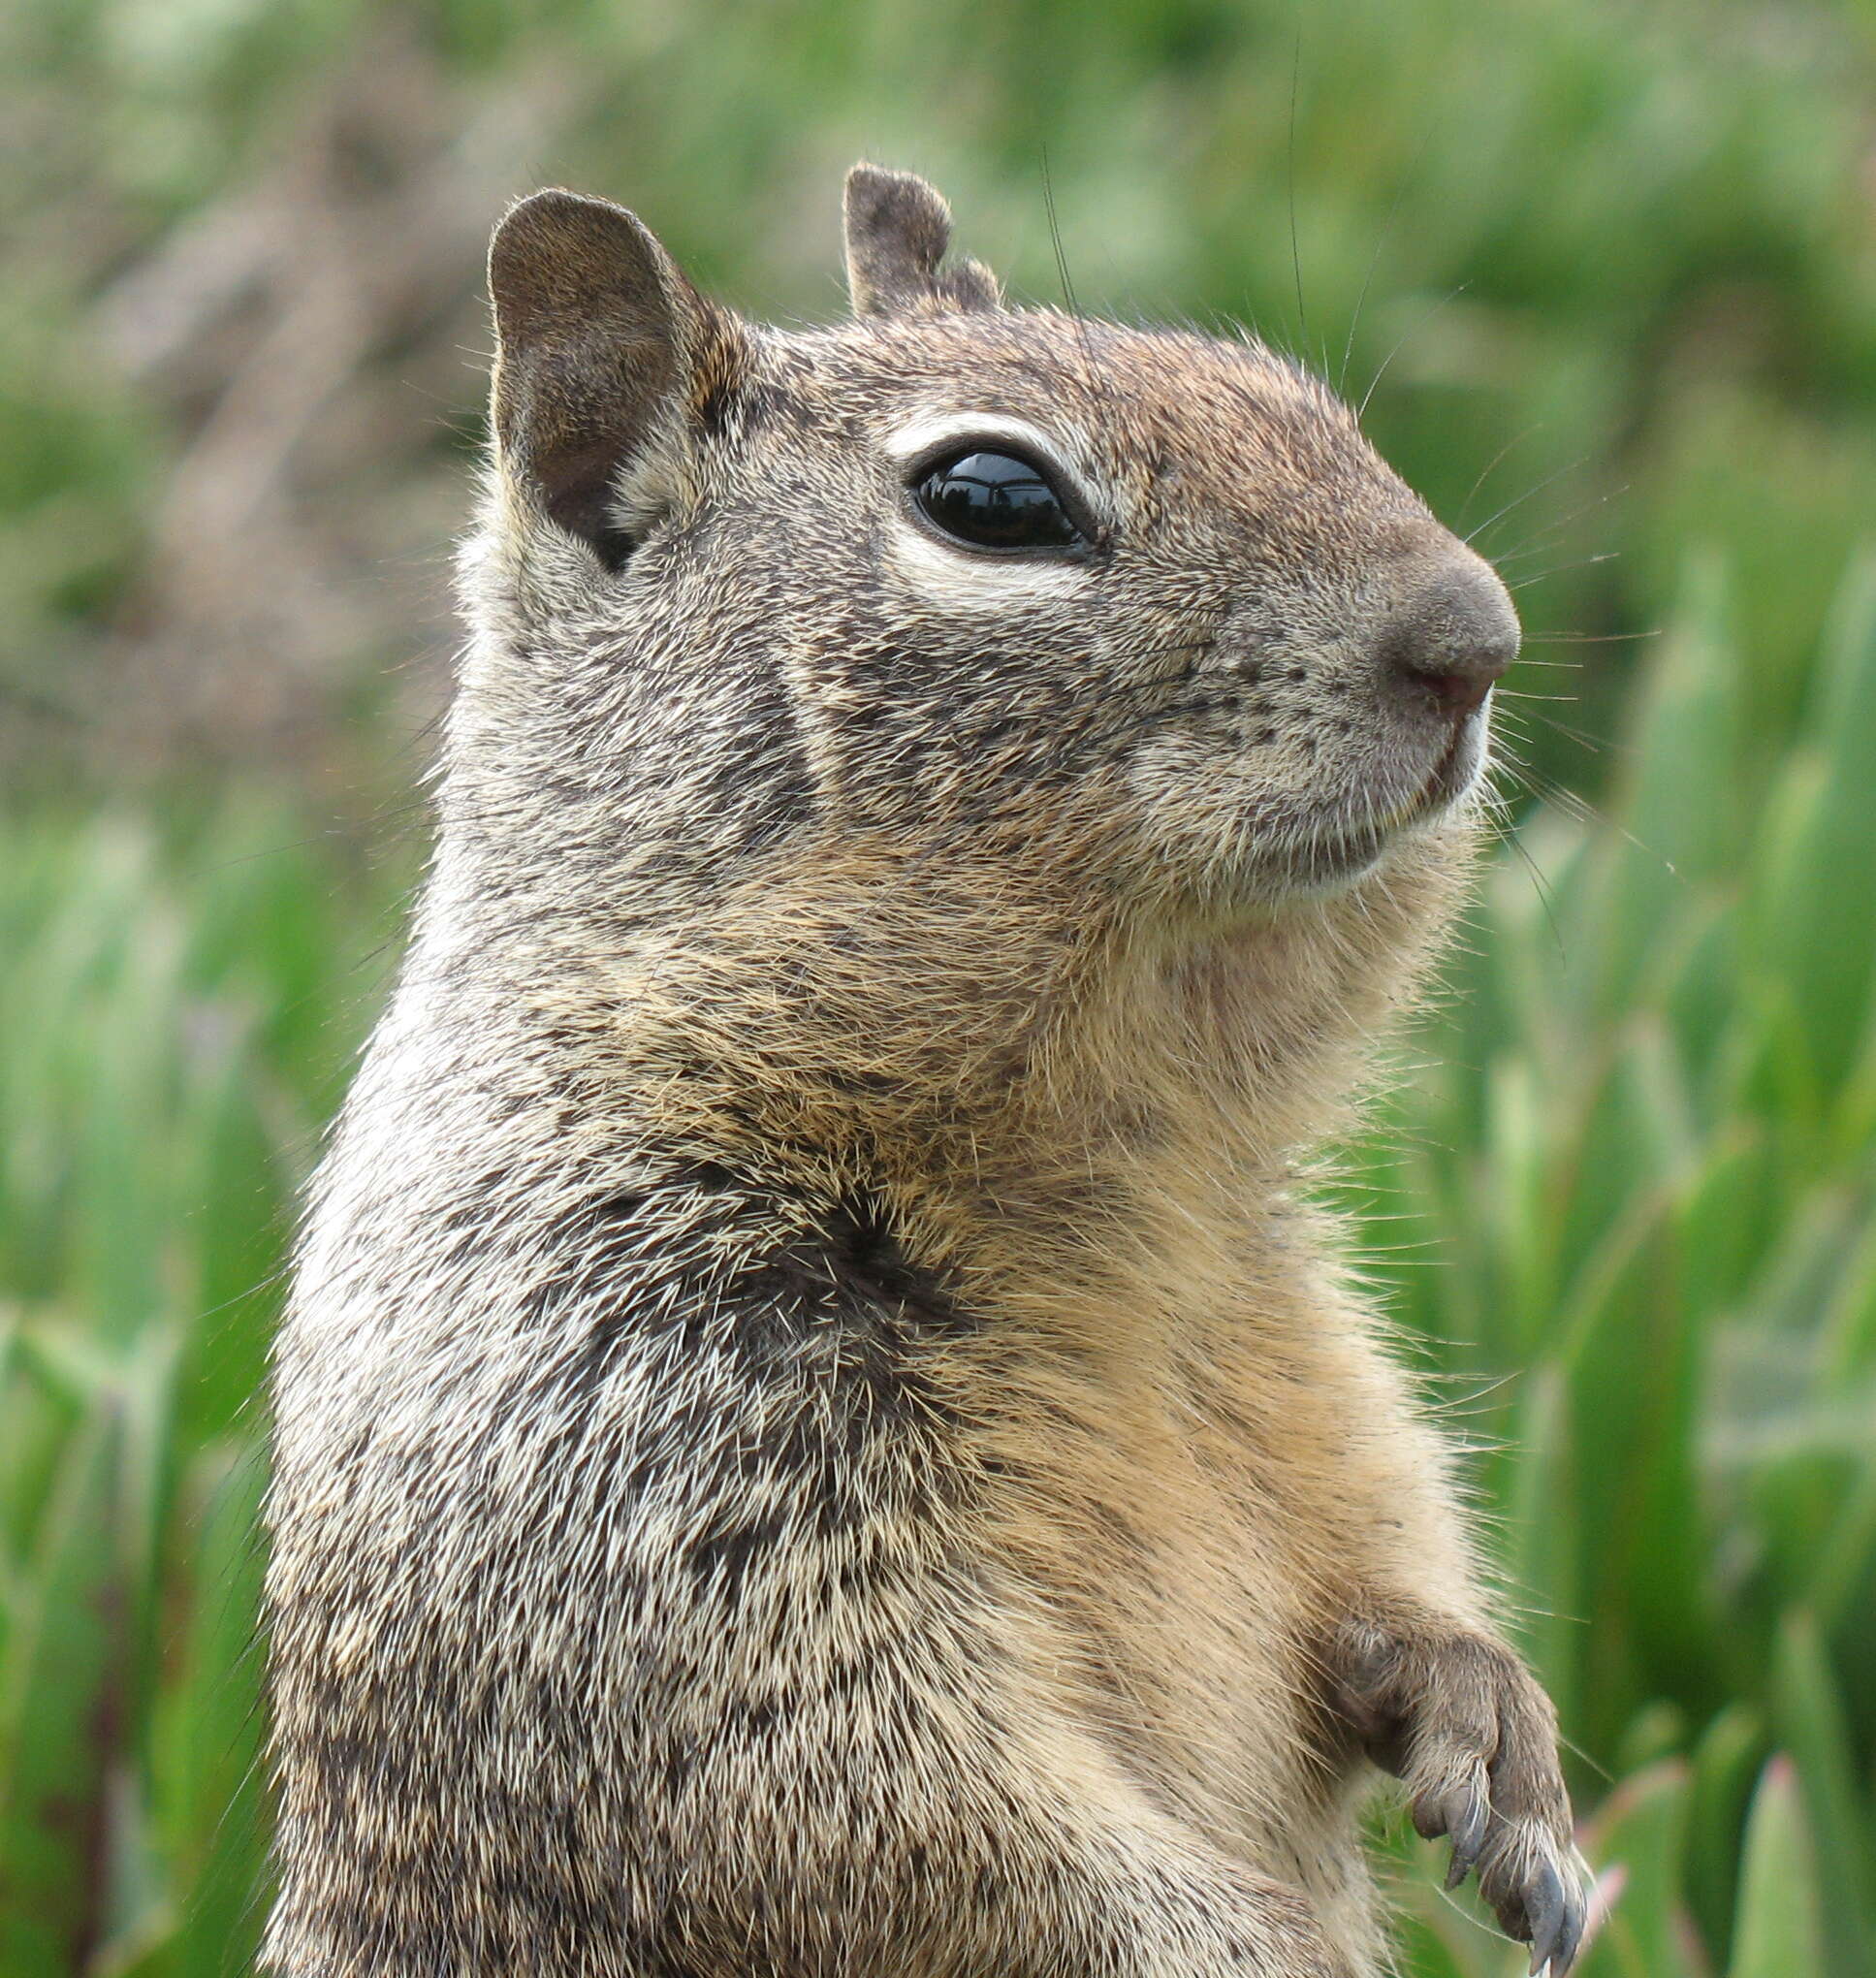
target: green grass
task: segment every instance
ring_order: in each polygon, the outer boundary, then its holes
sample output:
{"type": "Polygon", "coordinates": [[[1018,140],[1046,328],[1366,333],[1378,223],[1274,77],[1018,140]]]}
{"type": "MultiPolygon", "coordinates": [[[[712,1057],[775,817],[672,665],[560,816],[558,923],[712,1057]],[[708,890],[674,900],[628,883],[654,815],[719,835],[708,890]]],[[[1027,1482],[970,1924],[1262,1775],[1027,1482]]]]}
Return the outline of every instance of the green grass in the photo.
{"type": "MultiPolygon", "coordinates": [[[[1850,570],[1787,748],[1759,748],[1723,567],[1697,562],[1627,721],[1606,815],[1538,808],[1491,864],[1448,1007],[1346,1184],[1366,1213],[1374,1268],[1467,1439],[1528,1645],[1574,1738],[1588,1853],[1620,1888],[1585,1978],[1859,1978],[1876,1966],[1876,1065],[1867,886],[1876,849],[1876,561],[1850,570]]],[[[397,885],[266,817],[227,811],[177,839],[124,817],[16,827],[0,857],[0,1969],[14,1978],[74,1970],[188,1974],[228,1970],[250,1936],[263,1819],[254,1783],[256,1393],[290,1199],[376,999],[397,885]]],[[[1437,1887],[1430,1858],[1401,1874],[1415,1973],[1434,1978],[1510,1973],[1515,1957],[1437,1887]]]]}
{"type": "MultiPolygon", "coordinates": [[[[1724,570],[1700,561],[1632,708],[1604,817],[1539,810],[1492,870],[1445,1036],[1360,1167],[1378,1244],[1378,1268],[1469,1435],[1527,1644],[1574,1739],[1591,1858],[1629,1876],[1588,1978],[1876,1970],[1876,1007],[1869,876],[1876,853],[1876,562],[1861,561],[1842,584],[1795,734],[1774,753],[1756,730],[1724,570]]],[[[1510,1969],[1420,1879],[1420,1970],[1459,1975],[1510,1969]]]]}
{"type": "Polygon", "coordinates": [[[256,1788],[257,1400],[291,1203],[369,1011],[379,973],[361,953],[390,923],[334,857],[293,844],[282,818],[223,813],[207,829],[163,843],[132,816],[10,826],[0,852],[0,1971],[14,1978],[72,1971],[206,1973],[236,1969],[248,1939],[265,1826],[256,1788]]]}

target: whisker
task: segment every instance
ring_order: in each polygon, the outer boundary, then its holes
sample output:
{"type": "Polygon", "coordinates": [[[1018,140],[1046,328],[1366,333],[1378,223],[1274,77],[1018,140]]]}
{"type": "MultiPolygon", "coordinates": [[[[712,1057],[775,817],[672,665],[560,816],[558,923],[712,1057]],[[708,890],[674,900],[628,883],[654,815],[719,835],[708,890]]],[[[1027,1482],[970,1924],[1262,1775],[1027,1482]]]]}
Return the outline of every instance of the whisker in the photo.
{"type": "Polygon", "coordinates": [[[1347,376],[1359,321],[1383,248],[1390,235],[1407,189],[1416,175],[1429,144],[1434,126],[1430,121],[1426,126],[1409,171],[1399,183],[1379,236],[1351,315],[1336,388],[1338,396],[1345,395],[1347,376]]]}
{"type": "Polygon", "coordinates": [[[1045,213],[1061,286],[1070,314],[1079,320],[1080,314],[1078,303],[1066,263],[1061,236],[1046,149],[1044,144],[1038,154],[1045,213]]]}
{"type": "MultiPolygon", "coordinates": [[[[1534,793],[1562,811],[1575,822],[1620,829],[1592,803],[1578,792],[1535,770],[1526,769],[1526,774],[1534,793]]],[[[1630,839],[1632,845],[1638,842],[1630,839]]]]}
{"type": "Polygon", "coordinates": [[[1298,343],[1307,348],[1308,327],[1303,296],[1295,199],[1295,157],[1302,27],[1299,21],[1293,46],[1288,142],[1288,221],[1298,319],[1298,343]]]}
{"type": "Polygon", "coordinates": [[[1586,464],[1592,456],[1584,454],[1553,471],[1527,489],[1479,525],[1462,539],[1469,544],[1536,494],[1586,464]]]}
{"type": "Polygon", "coordinates": [[[1543,430],[1546,422],[1538,422],[1502,446],[1481,470],[1465,496],[1456,519],[1457,524],[1462,525],[1472,502],[1477,496],[1486,480],[1497,467],[1515,448],[1543,430]]]}
{"type": "Polygon", "coordinates": [[[1440,311],[1472,285],[1468,279],[1458,284],[1423,312],[1396,342],[1375,374],[1355,412],[1357,423],[1365,414],[1368,406],[1391,364],[1409,339],[1440,311]]]}
{"type": "MultiPolygon", "coordinates": [[[[1655,627],[1645,630],[1629,633],[1594,634],[1574,633],[1551,633],[1533,639],[1527,638],[1523,644],[1544,646],[1562,644],[1594,645],[1631,643],[1654,639],[1663,635],[1666,627],[1655,627]]],[[[1542,663],[1568,664],[1573,662],[1531,662],[1542,663]]]]}
{"type": "Polygon", "coordinates": [[[1502,564],[1524,558],[1551,545],[1561,533],[1585,516],[1628,492],[1630,485],[1626,483],[1603,492],[1539,530],[1537,534],[1494,557],[1495,563],[1502,564]]]}
{"type": "Polygon", "coordinates": [[[1630,752],[1626,745],[1616,743],[1606,737],[1600,737],[1550,717],[1535,714],[1533,718],[1554,732],[1581,745],[1591,751],[1599,753],[1605,751],[1626,753],[1630,752]]]}
{"type": "Polygon", "coordinates": [[[1103,399],[1108,397],[1105,375],[1095,360],[1088,325],[1081,313],[1066,261],[1060,228],[1045,143],[1039,146],[1038,159],[1046,218],[1064,297],[1070,318],[1074,323],[1086,376],[1103,399]]]}
{"type": "Polygon", "coordinates": [[[1560,959],[1568,960],[1568,950],[1553,906],[1552,888],[1519,833],[1511,833],[1509,841],[1514,852],[1529,872],[1560,959]]]}
{"type": "Polygon", "coordinates": [[[1611,550],[1570,560],[1547,569],[1508,583],[1507,588],[1515,593],[1562,574],[1613,560],[1619,556],[1620,552],[1611,550]]]}

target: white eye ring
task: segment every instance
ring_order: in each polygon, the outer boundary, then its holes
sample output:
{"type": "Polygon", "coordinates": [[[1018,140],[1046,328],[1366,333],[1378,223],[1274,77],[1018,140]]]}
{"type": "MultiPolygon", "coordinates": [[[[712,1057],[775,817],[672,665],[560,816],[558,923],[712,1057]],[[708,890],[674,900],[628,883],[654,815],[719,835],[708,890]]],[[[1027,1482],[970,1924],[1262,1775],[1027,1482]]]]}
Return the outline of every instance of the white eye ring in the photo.
{"type": "Polygon", "coordinates": [[[1049,476],[1058,490],[1070,495],[1102,524],[1112,523],[1108,503],[1098,499],[1084,476],[1065,456],[1063,440],[1027,421],[1009,415],[987,411],[955,411],[917,418],[886,438],[883,449],[902,474],[922,455],[937,455],[949,446],[979,445],[986,451],[1001,448],[1032,458],[1049,476]]]}
{"type": "MultiPolygon", "coordinates": [[[[950,540],[911,514],[908,503],[895,504],[886,546],[888,567],[911,588],[954,614],[994,611],[1018,604],[1070,596],[1086,586],[1094,571],[1086,560],[1057,558],[997,557],[950,540]]],[[[945,448],[971,445],[989,451],[1002,448],[1031,458],[1078,507],[1100,523],[1110,522],[1109,505],[1093,495],[1086,478],[1065,460],[1063,442],[1028,421],[995,412],[954,411],[918,418],[890,435],[883,447],[901,480],[921,456],[940,454],[945,448]]]]}
{"type": "Polygon", "coordinates": [[[952,544],[896,504],[884,545],[887,570],[915,591],[954,615],[992,612],[1017,604],[1072,596],[1088,583],[1095,572],[1089,562],[1071,559],[988,557],[963,544],[952,544]]]}

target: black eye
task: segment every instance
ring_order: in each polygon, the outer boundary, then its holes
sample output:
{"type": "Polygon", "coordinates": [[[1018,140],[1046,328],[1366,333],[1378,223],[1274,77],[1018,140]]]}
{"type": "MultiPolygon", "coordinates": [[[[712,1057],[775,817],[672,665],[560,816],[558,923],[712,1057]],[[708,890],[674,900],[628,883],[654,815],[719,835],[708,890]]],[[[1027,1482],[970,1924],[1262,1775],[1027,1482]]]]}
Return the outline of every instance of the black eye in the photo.
{"type": "Polygon", "coordinates": [[[943,533],[972,547],[996,550],[1061,549],[1084,540],[1044,473],[1033,463],[1005,453],[974,450],[933,463],[913,484],[914,499],[927,518],[943,533]]]}

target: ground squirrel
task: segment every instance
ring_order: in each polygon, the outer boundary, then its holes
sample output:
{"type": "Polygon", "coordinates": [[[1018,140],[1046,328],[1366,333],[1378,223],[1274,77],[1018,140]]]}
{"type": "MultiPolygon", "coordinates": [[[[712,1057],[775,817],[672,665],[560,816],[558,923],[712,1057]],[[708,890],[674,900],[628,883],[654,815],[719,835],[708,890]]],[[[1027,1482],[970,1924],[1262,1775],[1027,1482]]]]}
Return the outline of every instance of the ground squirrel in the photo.
{"type": "Polygon", "coordinates": [[[1006,306],[981,265],[947,261],[949,212],[922,180],[861,166],[846,186],[851,321],[781,334],[704,300],[632,214],[560,190],[523,201],[496,231],[489,269],[498,340],[487,499],[461,567],[471,632],[443,754],[439,838],[405,965],[318,1177],[276,1361],[270,1612],[279,1886],[265,1959],[283,1978],[607,1978],[1376,1973],[1386,1952],[1356,1821],[1376,1763],[1402,1773],[1420,1831],[1447,1834],[1507,1929],[1567,1967],[1583,1917],[1549,1703],[1493,1628],[1441,1438],[1421,1417],[1304,1180],[1309,1152],[1343,1126],[1375,1038],[1419,978],[1464,886],[1491,688],[1518,643],[1505,589],[1382,463],[1321,382],[1260,345],[1006,306]]]}

